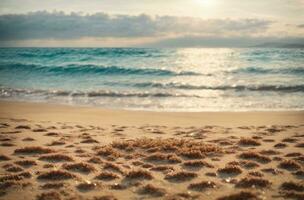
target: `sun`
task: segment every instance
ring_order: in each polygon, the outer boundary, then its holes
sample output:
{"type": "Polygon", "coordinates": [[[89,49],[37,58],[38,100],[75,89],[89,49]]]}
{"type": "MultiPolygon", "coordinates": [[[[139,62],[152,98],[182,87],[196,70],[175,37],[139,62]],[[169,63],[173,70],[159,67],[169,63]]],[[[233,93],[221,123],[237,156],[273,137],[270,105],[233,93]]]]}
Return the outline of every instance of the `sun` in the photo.
{"type": "Polygon", "coordinates": [[[215,4],[216,0],[196,0],[194,1],[200,5],[205,6],[210,6],[214,4],[215,4]]]}

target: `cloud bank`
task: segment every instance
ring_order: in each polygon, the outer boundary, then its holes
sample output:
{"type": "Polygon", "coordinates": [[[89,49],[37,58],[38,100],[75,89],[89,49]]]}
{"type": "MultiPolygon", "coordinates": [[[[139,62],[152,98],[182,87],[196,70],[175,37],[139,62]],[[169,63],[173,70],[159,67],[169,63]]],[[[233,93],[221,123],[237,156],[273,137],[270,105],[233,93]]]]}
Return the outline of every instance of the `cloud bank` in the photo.
{"type": "Polygon", "coordinates": [[[76,13],[66,14],[62,12],[52,12],[41,11],[24,14],[9,14],[0,16],[0,40],[4,41],[7,40],[45,39],[75,39],[87,37],[91,37],[104,38],[109,37],[113,38],[154,37],[170,37],[188,35],[211,36],[252,35],[261,33],[266,31],[273,22],[268,20],[254,19],[239,19],[235,20],[229,19],[204,19],[189,17],[159,16],[152,17],[144,14],[135,16],[129,15],[111,15],[104,13],[99,13],[88,15],[84,15],[76,13]]]}
{"type": "Polygon", "coordinates": [[[0,46],[34,46],[41,47],[45,46],[54,47],[122,47],[126,46],[149,47],[245,47],[271,42],[276,43],[284,43],[303,44],[303,24],[292,24],[286,28],[285,23],[257,18],[241,19],[206,19],[191,17],[167,16],[152,16],[144,14],[140,15],[112,15],[105,13],[86,14],[76,13],[67,14],[63,12],[38,11],[25,14],[10,14],[0,15],[0,46]]]}

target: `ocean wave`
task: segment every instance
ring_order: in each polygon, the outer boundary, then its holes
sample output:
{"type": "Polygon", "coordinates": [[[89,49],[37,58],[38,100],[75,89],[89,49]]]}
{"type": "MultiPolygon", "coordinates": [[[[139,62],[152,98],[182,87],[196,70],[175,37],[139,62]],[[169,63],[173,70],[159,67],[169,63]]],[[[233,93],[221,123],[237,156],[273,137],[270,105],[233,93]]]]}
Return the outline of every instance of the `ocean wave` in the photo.
{"type": "Polygon", "coordinates": [[[149,82],[145,82],[143,83],[137,83],[133,84],[133,86],[143,88],[147,87],[158,88],[175,89],[196,90],[221,90],[225,91],[225,90],[246,91],[267,91],[288,92],[304,92],[304,85],[225,85],[217,86],[197,85],[196,85],[176,83],[170,82],[172,83],[161,83],[149,82]]]}
{"type": "Polygon", "coordinates": [[[165,76],[169,76],[202,75],[196,72],[188,71],[175,71],[166,69],[146,68],[134,68],[128,67],[112,66],[108,66],[89,64],[70,64],[59,66],[50,66],[34,64],[14,63],[0,63],[0,71],[10,71],[14,70],[18,72],[22,71],[38,73],[43,73],[53,75],[78,75],[76,74],[83,75],[91,74],[104,75],[146,75],[165,76]]]}
{"type": "Polygon", "coordinates": [[[98,56],[98,57],[102,56],[111,57],[135,56],[144,57],[149,57],[154,56],[159,57],[159,51],[155,49],[133,48],[42,48],[44,49],[36,48],[29,48],[31,49],[26,49],[26,51],[18,49],[12,49],[12,51],[17,50],[16,55],[26,58],[48,58],[63,57],[71,55],[73,56],[75,55],[98,56]]]}
{"type": "Polygon", "coordinates": [[[107,90],[87,91],[86,92],[80,91],[55,90],[28,89],[24,89],[8,88],[4,87],[0,88],[0,97],[10,97],[27,95],[31,95],[35,96],[36,95],[48,97],[82,97],[121,97],[119,98],[128,97],[198,97],[200,96],[194,95],[189,95],[181,93],[165,92],[124,92],[107,90]]]}
{"type": "Polygon", "coordinates": [[[242,73],[259,74],[304,74],[304,67],[299,67],[281,68],[274,68],[270,69],[258,67],[248,67],[244,68],[241,68],[226,72],[235,74],[242,73]]]}
{"type": "Polygon", "coordinates": [[[142,98],[153,97],[157,98],[174,97],[184,97],[205,98],[207,97],[198,93],[186,93],[182,91],[177,91],[171,90],[173,89],[196,90],[205,90],[226,91],[230,91],[241,92],[245,91],[272,92],[282,92],[287,93],[300,92],[304,92],[304,85],[278,86],[271,85],[249,86],[242,85],[230,86],[214,86],[194,85],[171,83],[167,84],[155,83],[143,83],[137,86],[146,87],[148,86],[156,88],[164,89],[172,89],[160,92],[154,91],[129,91],[101,90],[84,91],[74,90],[54,90],[32,89],[22,89],[14,88],[0,87],[0,97],[4,98],[17,97],[21,97],[21,98],[26,96],[51,98],[54,97],[84,97],[88,98],[107,97],[119,98],[134,97],[142,98]]]}
{"type": "Polygon", "coordinates": [[[273,68],[249,67],[230,70],[225,69],[221,71],[218,71],[210,73],[206,72],[182,71],[168,69],[162,68],[139,68],[128,66],[109,66],[93,64],[73,64],[51,65],[34,64],[24,63],[4,63],[0,63],[0,72],[8,72],[10,71],[15,73],[22,72],[39,73],[49,75],[84,75],[82,76],[89,75],[143,75],[166,76],[216,76],[244,74],[288,74],[295,75],[304,74],[304,67],[277,68],[273,68]]]}

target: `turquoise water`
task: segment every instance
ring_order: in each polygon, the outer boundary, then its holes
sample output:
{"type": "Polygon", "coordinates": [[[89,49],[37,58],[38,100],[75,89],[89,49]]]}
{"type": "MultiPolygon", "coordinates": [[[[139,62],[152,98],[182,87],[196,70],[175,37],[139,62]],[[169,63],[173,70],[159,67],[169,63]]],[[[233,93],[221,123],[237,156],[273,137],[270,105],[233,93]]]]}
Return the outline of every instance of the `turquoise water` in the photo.
{"type": "Polygon", "coordinates": [[[275,49],[259,48],[237,49],[222,48],[172,49],[113,48],[0,48],[0,99],[58,103],[96,106],[108,108],[116,108],[146,110],[173,111],[222,111],[265,110],[304,110],[304,49],[275,49]]]}

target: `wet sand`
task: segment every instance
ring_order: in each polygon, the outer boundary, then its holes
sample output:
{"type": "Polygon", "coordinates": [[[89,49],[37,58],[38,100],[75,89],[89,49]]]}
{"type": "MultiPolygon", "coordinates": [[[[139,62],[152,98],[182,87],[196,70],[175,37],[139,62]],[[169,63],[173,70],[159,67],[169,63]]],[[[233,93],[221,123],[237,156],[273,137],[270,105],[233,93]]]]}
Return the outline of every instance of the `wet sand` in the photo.
{"type": "Polygon", "coordinates": [[[94,200],[109,199],[218,199],[222,200],[245,199],[304,199],[304,112],[217,112],[187,113],[110,110],[88,107],[79,107],[33,103],[7,102],[1,101],[0,106],[0,199],[90,199],[94,200]]]}

